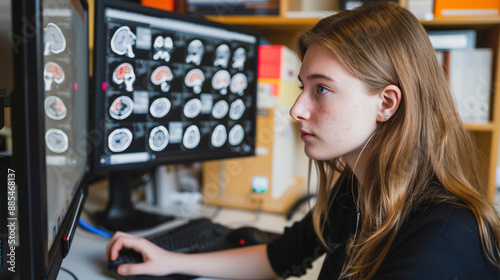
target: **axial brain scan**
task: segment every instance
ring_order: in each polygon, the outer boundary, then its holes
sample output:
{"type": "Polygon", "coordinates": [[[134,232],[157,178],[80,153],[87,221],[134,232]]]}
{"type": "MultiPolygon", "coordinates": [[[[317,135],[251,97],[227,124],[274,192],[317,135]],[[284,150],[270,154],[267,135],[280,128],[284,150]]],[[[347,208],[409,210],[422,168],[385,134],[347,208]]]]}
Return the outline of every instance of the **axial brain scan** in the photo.
{"type": "Polygon", "coordinates": [[[117,98],[116,98],[112,104],[111,105],[109,112],[111,116],[112,117],[117,120],[121,120],[126,118],[131,115],[134,109],[134,103],[130,97],[126,96],[121,96],[117,98]]]}
{"type": "Polygon", "coordinates": [[[59,97],[55,96],[49,96],[45,99],[44,106],[46,115],[50,118],[54,120],[60,120],[67,116],[67,109],[63,101],[59,97]]]}

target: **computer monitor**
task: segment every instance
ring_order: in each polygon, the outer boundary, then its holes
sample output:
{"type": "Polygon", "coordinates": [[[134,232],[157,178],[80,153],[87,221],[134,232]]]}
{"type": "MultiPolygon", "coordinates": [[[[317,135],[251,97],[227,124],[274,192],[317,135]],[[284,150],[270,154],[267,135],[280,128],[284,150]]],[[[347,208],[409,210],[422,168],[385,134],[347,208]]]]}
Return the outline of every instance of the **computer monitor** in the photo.
{"type": "Polygon", "coordinates": [[[95,92],[93,105],[94,127],[95,142],[93,163],[94,173],[110,173],[110,201],[106,212],[98,217],[99,223],[112,230],[131,230],[150,226],[162,220],[162,217],[145,218],[144,213],[136,214],[130,201],[130,191],[126,184],[127,171],[133,169],[216,159],[255,155],[257,70],[259,35],[253,31],[124,2],[106,0],[96,2],[94,77],[95,92]]]}
{"type": "Polygon", "coordinates": [[[13,162],[7,170],[9,211],[7,216],[9,227],[7,233],[9,237],[8,244],[14,239],[20,247],[8,247],[7,256],[1,263],[20,274],[20,279],[55,279],[63,259],[69,250],[86,196],[86,179],[88,172],[88,87],[88,9],[86,0],[12,0],[12,32],[8,33],[14,59],[14,89],[11,96],[12,102],[11,110],[13,146],[12,156],[13,162]]]}

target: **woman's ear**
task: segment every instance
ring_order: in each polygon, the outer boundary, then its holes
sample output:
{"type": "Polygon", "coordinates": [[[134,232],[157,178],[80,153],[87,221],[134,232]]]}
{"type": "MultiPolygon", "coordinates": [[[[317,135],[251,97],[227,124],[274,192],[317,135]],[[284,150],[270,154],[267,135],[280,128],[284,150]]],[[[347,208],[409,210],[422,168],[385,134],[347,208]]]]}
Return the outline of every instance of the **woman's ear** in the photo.
{"type": "Polygon", "coordinates": [[[378,113],[377,118],[377,122],[384,122],[390,119],[394,115],[397,110],[400,103],[402,96],[401,91],[398,86],[392,85],[387,85],[383,90],[379,92],[379,100],[380,100],[378,113]]]}

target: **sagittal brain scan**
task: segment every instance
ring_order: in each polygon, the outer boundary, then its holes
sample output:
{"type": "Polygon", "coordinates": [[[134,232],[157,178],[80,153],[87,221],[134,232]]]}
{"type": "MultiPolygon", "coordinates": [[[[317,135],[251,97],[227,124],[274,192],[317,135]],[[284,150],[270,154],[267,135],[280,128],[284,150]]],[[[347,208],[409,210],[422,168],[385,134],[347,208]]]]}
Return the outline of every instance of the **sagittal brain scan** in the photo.
{"type": "Polygon", "coordinates": [[[53,84],[61,84],[65,79],[65,73],[63,69],[58,63],[54,62],[49,62],[45,64],[44,71],[44,75],[45,91],[49,91],[53,89],[53,84]]]}
{"type": "Polygon", "coordinates": [[[133,66],[129,63],[123,63],[116,67],[113,73],[113,77],[112,78],[114,83],[118,85],[125,84],[125,90],[131,92],[133,91],[133,85],[135,81],[136,77],[135,75],[133,66]]]}
{"type": "MultiPolygon", "coordinates": [[[[107,7],[105,11],[105,38],[98,38],[103,47],[103,59],[98,61],[103,70],[102,92],[95,93],[102,99],[104,134],[107,139],[99,159],[101,165],[143,162],[186,155],[236,153],[247,153],[254,148],[256,92],[256,65],[258,42],[257,36],[174,18],[157,17],[107,7]]],[[[46,87],[50,87],[49,82],[56,83],[63,77],[52,65],[47,80],[46,87]]],[[[55,119],[64,115],[59,109],[62,103],[57,100],[48,100],[55,119]]],[[[57,50],[58,44],[54,43],[46,48],[57,50]]],[[[57,38],[58,33],[54,27],[53,38],[57,38]]]]}
{"type": "Polygon", "coordinates": [[[220,90],[220,93],[223,95],[227,94],[227,88],[229,87],[231,78],[229,72],[225,70],[220,70],[213,76],[212,81],[212,87],[216,90],[220,90]]]}
{"type": "Polygon", "coordinates": [[[170,88],[170,86],[169,82],[173,80],[173,75],[171,69],[167,66],[163,65],[158,67],[152,72],[151,77],[151,81],[154,85],[158,85],[162,86],[160,87],[163,92],[168,92],[170,88]]]}
{"type": "Polygon", "coordinates": [[[62,52],[66,49],[66,39],[61,29],[57,24],[50,22],[44,29],[44,55],[46,56],[51,54],[58,54],[62,52]]]}
{"type": "Polygon", "coordinates": [[[119,55],[125,55],[130,58],[134,58],[135,54],[132,47],[135,45],[137,37],[130,29],[128,26],[122,26],[115,31],[111,40],[110,45],[111,43],[111,48],[113,52],[119,55]]]}

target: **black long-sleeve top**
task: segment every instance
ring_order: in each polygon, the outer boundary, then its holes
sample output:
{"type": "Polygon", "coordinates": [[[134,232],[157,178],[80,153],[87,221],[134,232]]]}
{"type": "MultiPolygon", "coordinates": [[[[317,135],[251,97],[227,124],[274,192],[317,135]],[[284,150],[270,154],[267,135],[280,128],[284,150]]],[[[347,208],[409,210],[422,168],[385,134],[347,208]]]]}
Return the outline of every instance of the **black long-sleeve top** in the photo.
{"type": "MultiPolygon", "coordinates": [[[[492,264],[487,258],[483,251],[475,217],[469,209],[443,202],[423,207],[412,214],[410,219],[397,236],[380,268],[372,280],[399,280],[407,279],[424,280],[465,280],[473,279],[487,280],[491,279],[500,280],[500,269],[492,264]]],[[[355,208],[352,186],[349,180],[338,180],[344,182],[329,212],[329,227],[324,234],[329,250],[322,245],[313,228],[311,213],[307,214],[303,220],[294,224],[290,228],[286,228],[282,236],[268,245],[267,252],[271,265],[275,272],[283,278],[304,275],[315,259],[326,253],[325,259],[318,279],[338,279],[344,263],[345,247],[347,241],[356,229],[357,214],[355,208]]]]}

